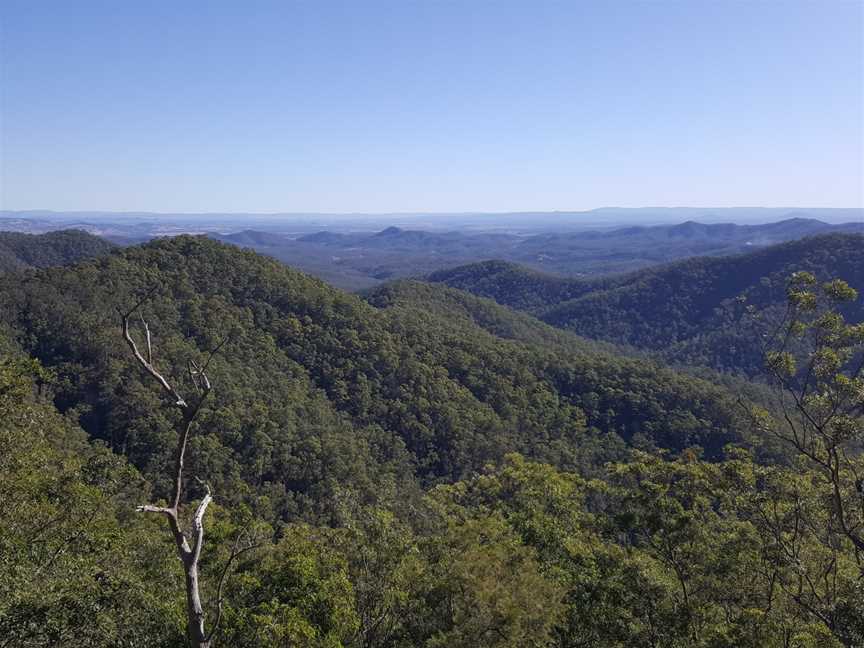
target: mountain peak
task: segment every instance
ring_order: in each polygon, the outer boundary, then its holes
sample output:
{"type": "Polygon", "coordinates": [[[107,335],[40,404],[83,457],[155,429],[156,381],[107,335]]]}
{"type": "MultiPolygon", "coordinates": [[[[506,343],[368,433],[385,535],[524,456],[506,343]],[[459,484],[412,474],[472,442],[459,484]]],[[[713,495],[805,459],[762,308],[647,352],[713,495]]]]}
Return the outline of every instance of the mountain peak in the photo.
{"type": "Polygon", "coordinates": [[[390,226],[376,234],[376,236],[394,236],[402,233],[404,231],[400,228],[395,226],[390,226]]]}

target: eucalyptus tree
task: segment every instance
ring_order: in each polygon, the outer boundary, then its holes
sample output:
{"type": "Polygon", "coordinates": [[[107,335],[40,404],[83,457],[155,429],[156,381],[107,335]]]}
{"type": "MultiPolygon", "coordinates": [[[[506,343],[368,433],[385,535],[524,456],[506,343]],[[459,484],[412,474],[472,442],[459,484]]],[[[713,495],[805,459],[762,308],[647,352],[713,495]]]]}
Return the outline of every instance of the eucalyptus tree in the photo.
{"type": "Polygon", "coordinates": [[[221,621],[223,585],[230,565],[241,552],[251,549],[253,545],[234,549],[226,563],[219,580],[215,602],[216,618],[209,630],[205,629],[205,614],[200,592],[199,566],[205,537],[204,518],[212,497],[209,485],[204,482],[205,494],[194,510],[189,531],[184,530],[181,512],[184,481],[184,467],[188,442],[201,409],[211,392],[212,386],[207,373],[211,360],[228,339],[224,339],[207,356],[201,365],[190,359],[187,365],[188,378],[195,391],[193,398],[185,398],[154,364],[151,331],[140,310],[148,295],[135,304],[129,311],[121,312],[122,335],[134,358],[167,397],[171,407],[179,411],[180,416],[176,420],[177,441],[174,453],[173,486],[168,505],[145,504],[138,507],[137,511],[163,515],[166,519],[184,570],[185,582],[187,629],[188,638],[193,648],[210,648],[221,621]],[[144,336],[143,353],[132,334],[130,319],[138,312],[144,336]]]}

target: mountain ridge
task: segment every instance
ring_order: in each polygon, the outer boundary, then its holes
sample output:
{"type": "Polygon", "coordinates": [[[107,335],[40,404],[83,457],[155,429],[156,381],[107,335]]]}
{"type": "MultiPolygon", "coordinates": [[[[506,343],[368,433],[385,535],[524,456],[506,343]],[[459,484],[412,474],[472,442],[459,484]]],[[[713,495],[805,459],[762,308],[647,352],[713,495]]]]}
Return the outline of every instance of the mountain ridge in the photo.
{"type": "Polygon", "coordinates": [[[0,272],[14,271],[32,267],[44,267],[74,263],[86,258],[101,256],[111,251],[115,246],[106,240],[81,230],[63,230],[42,234],[31,234],[0,231],[0,272]]]}
{"type": "MultiPolygon", "coordinates": [[[[427,279],[494,299],[503,304],[532,314],[545,322],[589,337],[632,346],[659,353],[668,360],[690,362],[725,369],[744,369],[750,373],[758,372],[755,348],[739,339],[736,344],[747,346],[749,358],[742,367],[743,357],[730,364],[722,362],[720,349],[700,348],[699,338],[730,338],[724,331],[735,308],[734,300],[743,293],[755,304],[764,307],[785,303],[785,281],[793,271],[808,270],[824,281],[835,276],[846,280],[854,287],[864,287],[864,236],[857,234],[823,234],[728,257],[695,257],[619,275],[590,280],[555,277],[503,262],[475,264],[431,274],[427,279]]],[[[845,313],[855,322],[864,318],[860,302],[847,308],[845,313]]]]}

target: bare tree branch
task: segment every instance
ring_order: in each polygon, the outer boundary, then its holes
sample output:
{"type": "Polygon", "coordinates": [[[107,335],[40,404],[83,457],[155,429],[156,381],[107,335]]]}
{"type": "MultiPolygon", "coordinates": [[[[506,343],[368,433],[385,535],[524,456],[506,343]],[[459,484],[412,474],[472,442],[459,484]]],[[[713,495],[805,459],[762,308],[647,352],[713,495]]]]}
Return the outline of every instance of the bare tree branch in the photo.
{"type": "Polygon", "coordinates": [[[149,363],[152,364],[152,353],[151,336],[149,326],[146,320],[144,319],[143,312],[139,310],[140,318],[145,331],[147,348],[147,358],[149,363]]]}
{"type": "Polygon", "coordinates": [[[201,550],[203,546],[204,533],[203,520],[204,515],[208,506],[212,500],[212,497],[209,486],[207,486],[207,491],[204,497],[199,504],[194,514],[192,522],[192,529],[195,540],[193,550],[193,559],[197,562],[200,557],[201,550]]]}
{"type": "MultiPolygon", "coordinates": [[[[202,406],[211,391],[211,384],[206,372],[210,362],[228,339],[223,340],[211,351],[202,368],[190,360],[187,366],[198,396],[193,403],[187,402],[170,382],[154,367],[151,334],[143,314],[139,313],[145,333],[147,358],[139,350],[130,330],[130,316],[138,310],[154,291],[150,291],[130,310],[121,314],[123,336],[135,359],[172,399],[174,406],[180,409],[182,415],[177,425],[178,438],[175,451],[174,482],[170,506],[166,507],[147,504],[136,507],[139,512],[160,514],[166,517],[185,571],[187,610],[187,634],[192,645],[196,648],[210,648],[213,631],[206,633],[204,626],[204,613],[200,598],[198,566],[204,542],[204,515],[213,498],[209,486],[205,484],[206,494],[199,503],[192,518],[191,526],[192,544],[180,525],[179,512],[183,486],[183,475],[186,448],[191,431],[202,406]]],[[[221,595],[223,574],[220,583],[219,617],[221,615],[221,595]]]]}
{"type": "Polygon", "coordinates": [[[185,410],[188,406],[185,400],[167,380],[140,352],[135,341],[130,332],[129,318],[131,313],[122,314],[122,323],[124,339],[138,362],[158,383],[166,393],[172,397],[176,406],[185,410]]]}
{"type": "Polygon", "coordinates": [[[158,514],[173,515],[174,511],[170,508],[162,507],[151,505],[142,505],[135,508],[139,512],[156,513],[158,514]]]}

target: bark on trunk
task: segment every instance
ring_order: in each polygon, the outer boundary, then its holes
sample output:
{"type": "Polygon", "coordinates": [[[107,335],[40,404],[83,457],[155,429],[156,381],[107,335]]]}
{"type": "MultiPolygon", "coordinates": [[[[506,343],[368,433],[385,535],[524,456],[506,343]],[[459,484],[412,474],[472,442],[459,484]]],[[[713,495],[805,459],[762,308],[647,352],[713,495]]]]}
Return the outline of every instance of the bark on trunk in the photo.
{"type": "Polygon", "coordinates": [[[187,631],[191,645],[195,648],[210,648],[211,643],[208,639],[204,626],[204,613],[199,594],[198,569],[197,563],[185,565],[187,612],[187,631]]]}
{"type": "MultiPolygon", "coordinates": [[[[124,339],[138,362],[172,400],[172,406],[178,408],[183,415],[177,426],[178,438],[175,454],[174,486],[170,506],[143,505],[138,507],[138,511],[162,514],[167,518],[178,554],[184,566],[187,616],[187,633],[192,648],[210,648],[213,635],[218,627],[218,618],[209,635],[205,630],[205,615],[200,596],[198,567],[204,540],[204,514],[212,498],[209,487],[193,515],[191,532],[188,536],[181,527],[179,514],[183,483],[183,472],[186,447],[193,426],[199,412],[211,389],[211,385],[206,373],[209,362],[225,341],[220,343],[201,367],[190,361],[188,368],[189,377],[197,392],[197,398],[193,401],[185,400],[176,389],[154,366],[149,326],[142,315],[141,319],[146,335],[146,358],[139,350],[130,330],[129,316],[141,306],[146,296],[130,311],[122,315],[122,327],[124,339]]],[[[221,617],[221,590],[223,573],[217,607],[221,617]]]]}

